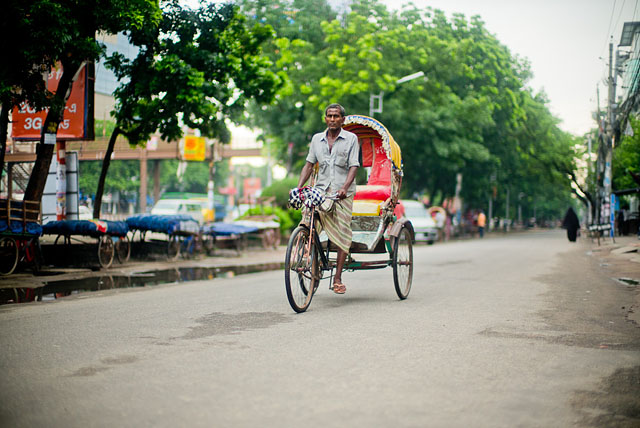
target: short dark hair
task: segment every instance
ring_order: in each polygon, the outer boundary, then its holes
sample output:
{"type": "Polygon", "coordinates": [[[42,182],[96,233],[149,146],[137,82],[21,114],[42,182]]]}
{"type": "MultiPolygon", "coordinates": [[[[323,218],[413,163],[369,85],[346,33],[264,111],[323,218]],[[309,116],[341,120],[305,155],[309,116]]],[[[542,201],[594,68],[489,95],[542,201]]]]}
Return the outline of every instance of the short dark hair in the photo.
{"type": "Polygon", "coordinates": [[[344,107],[339,104],[335,103],[333,103],[326,107],[325,112],[325,117],[326,115],[328,110],[331,109],[337,109],[339,110],[342,117],[344,117],[346,116],[346,112],[344,108],[344,107]]]}

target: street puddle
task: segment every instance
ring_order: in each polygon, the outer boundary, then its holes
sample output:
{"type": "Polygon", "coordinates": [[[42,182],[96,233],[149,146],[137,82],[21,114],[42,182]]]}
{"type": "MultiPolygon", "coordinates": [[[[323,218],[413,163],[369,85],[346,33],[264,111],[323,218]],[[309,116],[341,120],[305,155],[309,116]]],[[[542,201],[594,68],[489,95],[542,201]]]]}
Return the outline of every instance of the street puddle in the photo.
{"type": "Polygon", "coordinates": [[[25,287],[17,288],[0,288],[0,305],[18,303],[53,301],[68,296],[77,295],[82,293],[113,289],[141,287],[172,283],[178,283],[203,280],[212,280],[218,278],[231,278],[239,275],[277,269],[281,269],[281,264],[277,263],[218,268],[220,267],[187,267],[154,271],[135,272],[129,275],[97,275],[80,279],[51,281],[40,287],[32,288],[25,287]]]}

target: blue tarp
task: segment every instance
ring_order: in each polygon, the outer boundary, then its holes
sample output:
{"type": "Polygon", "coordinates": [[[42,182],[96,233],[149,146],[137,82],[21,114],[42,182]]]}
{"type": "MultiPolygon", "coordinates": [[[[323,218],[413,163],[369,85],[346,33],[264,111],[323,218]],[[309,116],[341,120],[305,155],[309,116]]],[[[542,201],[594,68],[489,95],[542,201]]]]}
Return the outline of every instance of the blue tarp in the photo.
{"type": "Polygon", "coordinates": [[[41,236],[43,232],[42,226],[36,222],[26,222],[26,232],[23,228],[23,221],[12,220],[9,225],[8,225],[6,220],[0,220],[0,234],[4,232],[15,234],[24,234],[37,236],[41,236]]]}
{"type": "Polygon", "coordinates": [[[203,234],[207,234],[224,236],[235,235],[240,235],[248,233],[256,232],[259,230],[258,227],[248,226],[230,223],[225,223],[218,222],[203,226],[202,231],[203,234]]]}
{"type": "Polygon", "coordinates": [[[146,215],[138,215],[127,218],[126,222],[131,230],[149,231],[170,234],[189,234],[194,235],[199,233],[200,228],[198,222],[192,217],[188,215],[146,215]]]}
{"type": "MultiPolygon", "coordinates": [[[[36,221],[31,220],[26,222],[26,227],[23,228],[23,221],[19,220],[23,215],[24,201],[0,199],[0,208],[4,218],[0,220],[0,233],[41,236],[42,234],[42,226],[36,221]],[[8,214],[10,218],[10,223],[7,225],[7,217],[3,214],[7,212],[7,204],[10,204],[11,209],[8,214]]],[[[34,206],[33,202],[30,206],[34,206]]]]}
{"type": "Polygon", "coordinates": [[[103,235],[118,236],[125,236],[128,232],[129,228],[126,222],[122,221],[90,220],[62,220],[60,221],[51,221],[45,224],[42,228],[44,234],[57,235],[79,235],[95,237],[99,237],[103,235]]]}

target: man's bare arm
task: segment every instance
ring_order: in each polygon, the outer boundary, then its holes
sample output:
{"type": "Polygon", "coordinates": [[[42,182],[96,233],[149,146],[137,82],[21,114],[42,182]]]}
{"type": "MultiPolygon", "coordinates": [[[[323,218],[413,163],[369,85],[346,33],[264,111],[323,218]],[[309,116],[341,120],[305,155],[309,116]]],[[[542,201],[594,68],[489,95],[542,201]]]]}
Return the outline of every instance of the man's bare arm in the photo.
{"type": "Polygon", "coordinates": [[[301,172],[300,178],[298,184],[298,188],[303,187],[311,175],[314,165],[307,161],[304,166],[301,172]]]}

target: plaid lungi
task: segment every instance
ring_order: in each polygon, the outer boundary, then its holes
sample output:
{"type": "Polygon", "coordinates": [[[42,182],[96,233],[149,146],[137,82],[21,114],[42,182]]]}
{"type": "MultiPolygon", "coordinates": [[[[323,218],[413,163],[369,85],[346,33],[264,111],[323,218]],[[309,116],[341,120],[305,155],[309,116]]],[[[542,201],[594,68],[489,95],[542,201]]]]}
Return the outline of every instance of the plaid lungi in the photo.
{"type": "Polygon", "coordinates": [[[327,234],[330,241],[348,254],[349,252],[352,240],[352,236],[351,223],[354,194],[344,199],[335,201],[332,208],[328,211],[319,211],[320,217],[317,230],[319,234],[323,229],[327,234]]]}

